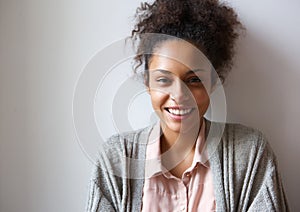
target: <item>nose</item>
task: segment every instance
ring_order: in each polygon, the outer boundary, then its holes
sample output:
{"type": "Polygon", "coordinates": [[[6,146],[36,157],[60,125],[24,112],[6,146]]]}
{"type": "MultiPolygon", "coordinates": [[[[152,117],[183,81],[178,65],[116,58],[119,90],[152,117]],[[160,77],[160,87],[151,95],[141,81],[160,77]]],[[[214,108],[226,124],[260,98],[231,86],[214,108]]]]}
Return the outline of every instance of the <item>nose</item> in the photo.
{"type": "Polygon", "coordinates": [[[173,83],[172,88],[170,92],[170,98],[178,104],[182,103],[188,100],[190,96],[190,92],[188,88],[182,80],[178,79],[173,83]]]}

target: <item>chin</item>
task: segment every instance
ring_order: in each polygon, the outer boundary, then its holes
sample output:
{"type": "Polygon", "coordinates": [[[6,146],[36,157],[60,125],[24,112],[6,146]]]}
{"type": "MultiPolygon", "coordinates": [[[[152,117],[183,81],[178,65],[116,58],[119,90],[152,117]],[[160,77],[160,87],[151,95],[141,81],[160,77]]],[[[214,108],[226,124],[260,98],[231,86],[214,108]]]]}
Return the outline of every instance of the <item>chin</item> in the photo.
{"type": "Polygon", "coordinates": [[[168,122],[162,121],[164,123],[164,127],[168,128],[171,131],[177,133],[185,133],[189,132],[197,127],[197,133],[200,125],[196,123],[198,122],[196,121],[188,122],[176,122],[166,121],[168,122]]]}

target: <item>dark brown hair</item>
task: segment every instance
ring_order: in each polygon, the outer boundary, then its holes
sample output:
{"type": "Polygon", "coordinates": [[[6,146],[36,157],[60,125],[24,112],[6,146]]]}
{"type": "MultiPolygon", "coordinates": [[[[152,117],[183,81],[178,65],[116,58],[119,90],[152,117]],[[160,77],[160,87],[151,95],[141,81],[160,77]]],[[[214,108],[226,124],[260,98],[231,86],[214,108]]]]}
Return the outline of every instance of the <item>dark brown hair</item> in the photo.
{"type": "Polygon", "coordinates": [[[224,81],[226,76],[232,65],[232,60],[234,53],[235,42],[244,28],[238,19],[236,14],[232,8],[223,3],[221,3],[217,0],[157,0],[150,4],[145,2],[138,7],[136,13],[136,23],[131,36],[134,42],[138,42],[136,56],[134,57],[135,63],[135,73],[144,63],[144,76],[148,78],[148,63],[151,57],[153,50],[163,41],[172,37],[183,39],[193,44],[206,55],[217,72],[222,82],[224,81]],[[158,33],[170,36],[163,36],[162,39],[151,39],[151,33],[158,33]]]}

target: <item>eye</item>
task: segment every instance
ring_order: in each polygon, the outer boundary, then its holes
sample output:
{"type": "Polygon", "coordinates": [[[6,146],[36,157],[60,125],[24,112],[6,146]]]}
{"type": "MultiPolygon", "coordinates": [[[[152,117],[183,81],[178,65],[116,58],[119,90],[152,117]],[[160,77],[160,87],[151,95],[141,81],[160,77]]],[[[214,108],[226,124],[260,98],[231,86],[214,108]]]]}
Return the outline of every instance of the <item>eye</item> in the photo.
{"type": "Polygon", "coordinates": [[[171,82],[171,80],[167,78],[163,77],[156,79],[156,83],[157,82],[161,84],[166,84],[171,82]]]}
{"type": "Polygon", "coordinates": [[[199,77],[195,76],[194,77],[188,78],[186,82],[190,84],[198,84],[202,83],[202,81],[199,77]]]}

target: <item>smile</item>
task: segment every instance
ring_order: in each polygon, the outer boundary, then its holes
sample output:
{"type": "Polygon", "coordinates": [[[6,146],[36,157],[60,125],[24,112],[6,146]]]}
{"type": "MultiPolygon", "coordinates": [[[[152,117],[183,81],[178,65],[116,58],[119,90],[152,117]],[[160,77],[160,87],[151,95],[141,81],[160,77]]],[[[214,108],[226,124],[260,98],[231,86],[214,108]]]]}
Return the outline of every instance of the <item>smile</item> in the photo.
{"type": "Polygon", "coordinates": [[[171,114],[178,116],[184,116],[190,114],[193,110],[193,108],[187,109],[181,109],[169,108],[165,108],[166,110],[167,111],[171,114]]]}

